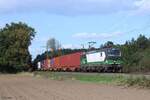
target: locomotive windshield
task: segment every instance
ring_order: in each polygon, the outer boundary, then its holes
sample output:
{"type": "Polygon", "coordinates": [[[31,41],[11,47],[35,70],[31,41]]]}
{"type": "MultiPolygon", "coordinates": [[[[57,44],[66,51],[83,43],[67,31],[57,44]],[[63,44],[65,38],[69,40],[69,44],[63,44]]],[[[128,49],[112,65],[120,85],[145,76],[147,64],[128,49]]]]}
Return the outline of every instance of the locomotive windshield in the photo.
{"type": "Polygon", "coordinates": [[[108,56],[121,56],[121,53],[119,49],[109,49],[108,52],[108,56]]]}

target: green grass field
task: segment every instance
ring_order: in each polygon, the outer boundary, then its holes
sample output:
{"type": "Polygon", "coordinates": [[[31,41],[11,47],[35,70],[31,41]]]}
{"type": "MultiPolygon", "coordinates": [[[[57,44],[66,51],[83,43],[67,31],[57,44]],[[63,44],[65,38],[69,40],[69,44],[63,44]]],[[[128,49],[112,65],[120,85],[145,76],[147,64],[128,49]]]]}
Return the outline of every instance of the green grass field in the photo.
{"type": "Polygon", "coordinates": [[[122,85],[129,86],[133,86],[146,87],[150,88],[150,79],[145,77],[146,76],[140,75],[130,75],[120,74],[104,73],[83,73],[61,72],[48,72],[36,71],[35,73],[34,71],[34,76],[40,76],[46,78],[48,78],[56,80],[77,80],[81,82],[97,83],[104,84],[122,85]]]}

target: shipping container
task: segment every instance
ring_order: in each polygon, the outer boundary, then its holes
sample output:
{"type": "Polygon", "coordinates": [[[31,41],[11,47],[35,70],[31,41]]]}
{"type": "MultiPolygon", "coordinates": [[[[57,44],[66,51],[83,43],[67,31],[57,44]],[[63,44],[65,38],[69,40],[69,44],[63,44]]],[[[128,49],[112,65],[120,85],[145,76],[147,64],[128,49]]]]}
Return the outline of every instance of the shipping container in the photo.
{"type": "Polygon", "coordinates": [[[60,68],[61,67],[60,64],[60,57],[55,57],[54,60],[53,69],[55,70],[60,68]]]}
{"type": "Polygon", "coordinates": [[[48,68],[49,70],[51,66],[50,65],[50,59],[48,59],[48,66],[47,64],[48,68]]]}
{"type": "Polygon", "coordinates": [[[53,57],[50,61],[50,65],[52,69],[54,66],[54,59],[53,57]]]}
{"type": "Polygon", "coordinates": [[[44,64],[45,60],[42,60],[41,63],[41,69],[44,70],[44,64]]]}
{"type": "Polygon", "coordinates": [[[79,68],[80,66],[80,59],[82,52],[76,52],[78,53],[74,53],[70,54],[57,57],[50,59],[46,59],[41,62],[41,66],[43,70],[74,70],[79,68]]]}
{"type": "Polygon", "coordinates": [[[49,69],[47,68],[48,62],[47,64],[47,60],[46,58],[43,62],[43,66],[44,70],[45,70],[49,69]]]}
{"type": "Polygon", "coordinates": [[[41,62],[38,62],[37,66],[39,67],[37,67],[39,71],[40,69],[41,71],[41,62]]]}
{"type": "Polygon", "coordinates": [[[60,60],[59,58],[60,63],[59,63],[62,69],[69,70],[74,70],[79,68],[80,66],[80,58],[82,53],[81,52],[77,52],[79,53],[75,53],[66,55],[60,57],[60,60]]]}

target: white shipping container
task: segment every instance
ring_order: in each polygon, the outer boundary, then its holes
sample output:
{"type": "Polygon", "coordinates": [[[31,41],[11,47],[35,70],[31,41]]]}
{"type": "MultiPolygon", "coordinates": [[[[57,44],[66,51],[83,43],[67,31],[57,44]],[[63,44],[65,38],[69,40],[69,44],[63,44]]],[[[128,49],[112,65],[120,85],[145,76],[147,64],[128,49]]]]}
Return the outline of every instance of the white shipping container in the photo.
{"type": "Polygon", "coordinates": [[[38,69],[41,69],[41,62],[38,62],[38,69]]]}
{"type": "Polygon", "coordinates": [[[88,54],[86,56],[87,59],[87,62],[99,62],[104,61],[106,56],[105,53],[106,52],[98,52],[94,53],[88,54]]]}

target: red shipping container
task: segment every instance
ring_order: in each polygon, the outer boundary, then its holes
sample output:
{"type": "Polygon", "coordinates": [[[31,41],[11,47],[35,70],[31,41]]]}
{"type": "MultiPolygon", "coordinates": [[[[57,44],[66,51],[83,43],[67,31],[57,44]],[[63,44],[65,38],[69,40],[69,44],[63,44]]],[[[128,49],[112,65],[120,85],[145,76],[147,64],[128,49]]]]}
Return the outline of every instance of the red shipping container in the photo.
{"type": "Polygon", "coordinates": [[[59,60],[60,62],[59,63],[62,69],[63,67],[65,69],[66,68],[70,70],[73,70],[80,67],[80,59],[82,52],[78,52],[76,53],[69,54],[67,55],[61,56],[59,60]]]}
{"type": "Polygon", "coordinates": [[[50,59],[45,59],[44,61],[43,59],[43,64],[42,65],[44,70],[48,70],[49,66],[49,63],[50,59]]]}

